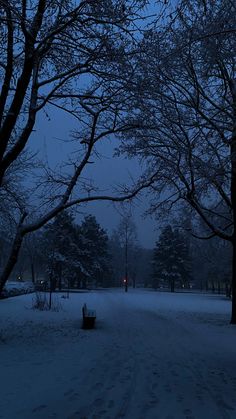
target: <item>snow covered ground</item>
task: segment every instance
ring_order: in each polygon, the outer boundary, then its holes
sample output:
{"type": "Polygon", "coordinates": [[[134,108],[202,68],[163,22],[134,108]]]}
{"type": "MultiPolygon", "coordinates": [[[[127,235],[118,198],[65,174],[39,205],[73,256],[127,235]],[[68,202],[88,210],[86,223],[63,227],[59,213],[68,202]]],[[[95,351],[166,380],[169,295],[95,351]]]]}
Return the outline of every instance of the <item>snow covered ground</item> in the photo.
{"type": "Polygon", "coordinates": [[[59,294],[55,296],[62,309],[57,312],[40,312],[32,309],[32,294],[15,297],[0,301],[0,419],[46,419],[50,418],[63,419],[180,419],[236,419],[236,327],[229,325],[231,303],[222,296],[215,296],[203,294],[174,294],[131,289],[127,294],[123,290],[103,291],[71,294],[69,299],[60,298],[59,294]],[[81,330],[81,310],[84,302],[97,311],[97,319],[96,330],[81,330]]]}

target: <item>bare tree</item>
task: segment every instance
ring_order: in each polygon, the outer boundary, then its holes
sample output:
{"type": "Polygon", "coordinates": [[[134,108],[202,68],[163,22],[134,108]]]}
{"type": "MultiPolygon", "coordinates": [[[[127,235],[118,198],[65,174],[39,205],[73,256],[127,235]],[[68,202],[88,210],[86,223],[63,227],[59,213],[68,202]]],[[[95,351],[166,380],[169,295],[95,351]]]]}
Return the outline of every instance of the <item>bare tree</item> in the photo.
{"type": "MultiPolygon", "coordinates": [[[[16,227],[10,255],[2,272],[0,280],[0,293],[15,264],[25,235],[38,229],[66,208],[100,199],[105,200],[120,201],[131,198],[150,182],[142,182],[131,189],[125,188],[114,196],[98,193],[91,183],[84,180],[86,167],[93,162],[98,152],[97,145],[106,137],[130,130],[135,126],[124,119],[133,97],[128,93],[127,86],[131,82],[133,74],[133,65],[132,58],[137,52],[136,37],[142,9],[146,2],[142,0],[113,2],[109,1],[98,2],[86,0],[79,1],[57,0],[11,1],[0,0],[0,49],[1,53],[0,68],[1,89],[0,94],[0,186],[5,202],[12,196],[16,205],[14,216],[16,227]],[[35,194],[32,190],[22,199],[22,193],[15,190],[13,195],[8,185],[14,185],[13,173],[22,174],[22,170],[26,168],[26,151],[29,147],[38,114],[43,111],[49,115],[53,108],[68,115],[76,121],[78,128],[74,136],[74,148],[72,156],[60,168],[60,173],[55,173],[46,168],[44,177],[35,182],[35,194]]],[[[37,164],[33,155],[29,170],[37,164]]]]}
{"type": "Polygon", "coordinates": [[[154,198],[151,210],[156,211],[161,208],[170,209],[180,200],[187,202],[205,223],[209,231],[209,238],[217,236],[230,242],[233,250],[232,289],[232,312],[231,323],[236,323],[236,130],[236,89],[235,84],[236,44],[234,32],[236,26],[235,3],[223,1],[216,2],[208,1],[196,1],[192,2],[186,1],[182,2],[180,12],[171,30],[160,33],[154,30],[148,32],[142,41],[148,54],[140,59],[137,80],[139,79],[139,89],[136,93],[139,101],[139,114],[135,111],[136,118],[143,123],[143,130],[138,130],[132,140],[124,142],[123,150],[131,155],[137,154],[148,163],[147,176],[154,171],[158,173],[155,184],[151,186],[154,198]],[[156,199],[156,193],[159,198],[162,193],[163,200],[156,199]]]}
{"type": "Polygon", "coordinates": [[[132,214],[126,212],[122,214],[122,217],[116,231],[118,239],[119,239],[120,245],[123,250],[123,256],[122,260],[124,261],[124,280],[125,290],[127,293],[131,275],[133,277],[133,285],[135,288],[135,274],[136,276],[135,268],[133,262],[133,255],[137,249],[135,245],[137,241],[137,231],[136,226],[133,220],[132,214]]]}

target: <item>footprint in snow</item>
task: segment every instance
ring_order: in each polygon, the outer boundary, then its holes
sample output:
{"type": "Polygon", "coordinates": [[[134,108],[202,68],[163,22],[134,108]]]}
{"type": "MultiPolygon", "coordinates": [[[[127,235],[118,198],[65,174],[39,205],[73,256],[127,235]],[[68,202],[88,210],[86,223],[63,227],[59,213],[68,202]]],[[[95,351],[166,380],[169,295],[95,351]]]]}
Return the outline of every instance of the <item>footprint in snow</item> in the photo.
{"type": "Polygon", "coordinates": [[[38,406],[33,409],[32,410],[33,413],[35,413],[44,409],[47,408],[47,405],[41,405],[39,406],[38,406]]]}
{"type": "Polygon", "coordinates": [[[108,404],[108,408],[111,408],[109,409],[113,408],[114,404],[115,404],[114,400],[109,400],[108,404]]]}
{"type": "Polygon", "coordinates": [[[93,405],[97,406],[101,406],[103,403],[103,399],[99,398],[97,399],[95,399],[94,403],[93,401],[93,405]]]}
{"type": "Polygon", "coordinates": [[[64,396],[67,396],[73,394],[73,389],[69,389],[68,391],[64,392],[64,396]]]}
{"type": "Polygon", "coordinates": [[[95,390],[101,388],[103,385],[104,384],[99,382],[97,383],[93,386],[94,391],[95,390]]]}

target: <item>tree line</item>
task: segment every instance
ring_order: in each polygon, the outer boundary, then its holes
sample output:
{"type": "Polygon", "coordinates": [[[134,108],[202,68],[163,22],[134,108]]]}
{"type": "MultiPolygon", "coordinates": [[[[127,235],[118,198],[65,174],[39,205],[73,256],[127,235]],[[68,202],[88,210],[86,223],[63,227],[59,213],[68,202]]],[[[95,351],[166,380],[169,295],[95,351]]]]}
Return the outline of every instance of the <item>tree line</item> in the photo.
{"type": "MultiPolygon", "coordinates": [[[[40,231],[28,236],[23,244],[16,267],[12,275],[13,280],[32,280],[39,290],[57,290],[105,287],[145,287],[170,291],[195,289],[221,293],[225,293],[230,297],[231,290],[230,275],[230,248],[220,240],[216,238],[211,241],[200,241],[192,236],[190,232],[184,228],[187,222],[183,221],[181,226],[176,227],[172,219],[172,224],[166,224],[161,228],[154,249],[145,249],[139,244],[136,224],[131,216],[121,218],[120,222],[110,235],[98,223],[95,216],[88,215],[79,224],[71,212],[64,211],[40,231]]],[[[0,230],[0,243],[5,242],[4,248],[10,245],[8,241],[9,232],[0,230]]],[[[204,225],[200,225],[198,229],[204,229],[204,225]]]]}
{"type": "Polygon", "coordinates": [[[180,229],[168,224],[161,230],[160,235],[153,250],[151,262],[152,267],[148,285],[156,289],[161,289],[166,288],[173,292],[177,289],[182,290],[192,290],[207,291],[225,294],[227,297],[231,297],[231,250],[229,244],[221,241],[219,238],[215,238],[210,241],[200,241],[192,236],[189,232],[183,229],[183,224],[180,229]]]}
{"type": "MultiPolygon", "coordinates": [[[[125,242],[126,226],[128,226],[128,240],[127,244],[128,258],[128,276],[129,286],[134,287],[138,284],[144,284],[148,274],[147,267],[149,263],[151,251],[142,248],[138,242],[135,222],[129,219],[122,219],[115,230],[109,235],[99,224],[95,216],[89,215],[85,216],[79,224],[71,212],[65,211],[56,216],[54,220],[38,232],[33,233],[25,238],[16,266],[11,275],[11,280],[31,280],[42,290],[47,289],[58,290],[70,288],[109,287],[119,287],[124,285],[125,273],[125,242]]],[[[10,232],[0,229],[0,240],[7,253],[11,241],[8,237],[10,232]]]]}

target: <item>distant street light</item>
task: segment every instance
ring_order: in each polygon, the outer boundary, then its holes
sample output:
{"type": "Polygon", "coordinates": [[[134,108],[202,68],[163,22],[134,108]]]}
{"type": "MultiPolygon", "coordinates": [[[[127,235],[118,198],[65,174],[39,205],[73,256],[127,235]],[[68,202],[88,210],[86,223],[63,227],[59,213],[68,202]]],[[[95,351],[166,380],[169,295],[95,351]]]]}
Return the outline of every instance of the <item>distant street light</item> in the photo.
{"type": "Polygon", "coordinates": [[[132,219],[132,215],[130,211],[129,215],[127,212],[123,214],[118,228],[118,232],[120,239],[121,244],[124,252],[124,277],[122,283],[123,284],[125,288],[125,292],[129,291],[128,290],[129,284],[129,254],[130,246],[135,238],[136,238],[136,232],[135,225],[132,219]]]}

